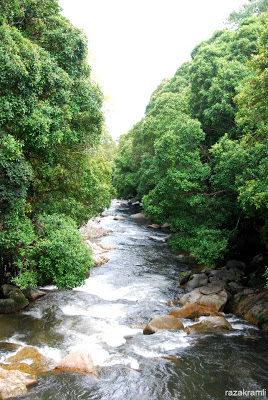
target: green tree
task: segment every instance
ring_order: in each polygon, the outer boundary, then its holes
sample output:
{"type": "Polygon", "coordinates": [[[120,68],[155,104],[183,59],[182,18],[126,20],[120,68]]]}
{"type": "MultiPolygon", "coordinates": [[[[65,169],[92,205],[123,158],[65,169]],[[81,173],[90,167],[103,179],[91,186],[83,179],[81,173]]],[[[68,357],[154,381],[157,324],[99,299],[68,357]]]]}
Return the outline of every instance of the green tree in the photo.
{"type": "Polygon", "coordinates": [[[186,249],[201,262],[208,265],[215,264],[230,251],[246,258],[250,256],[250,252],[264,248],[258,230],[262,230],[261,234],[263,243],[267,242],[268,233],[267,216],[267,68],[267,15],[251,12],[248,18],[243,18],[237,29],[233,31],[224,30],[215,32],[212,37],[196,46],[192,53],[192,61],[181,66],[172,79],[166,79],[161,83],[153,94],[147,107],[145,117],[120,139],[119,151],[115,163],[115,184],[122,197],[135,197],[142,200],[147,215],[159,223],[169,221],[173,234],[170,241],[174,248],[186,249]],[[255,248],[242,249],[243,254],[239,254],[237,242],[245,234],[248,238],[252,233],[256,236],[258,243],[255,248]]]}
{"type": "Polygon", "coordinates": [[[231,13],[228,19],[228,24],[232,26],[232,27],[236,27],[245,19],[252,16],[253,15],[258,15],[262,13],[264,13],[268,11],[268,1],[266,0],[248,0],[248,3],[246,3],[240,7],[239,12],[235,11],[231,13]]]}
{"type": "Polygon", "coordinates": [[[0,217],[1,275],[2,280],[10,274],[15,275],[21,270],[19,281],[25,284],[27,276],[31,282],[46,275],[45,270],[50,271],[46,274],[61,287],[71,288],[76,284],[81,284],[85,271],[91,263],[89,253],[81,240],[75,244],[78,239],[68,233],[107,207],[114,192],[111,183],[111,167],[107,158],[100,149],[99,145],[103,127],[103,116],[101,110],[103,97],[99,86],[91,79],[90,68],[87,63],[87,41],[84,33],[73,26],[67,19],[60,15],[60,10],[57,0],[2,0],[0,6],[0,196],[1,213],[0,217]],[[61,229],[53,240],[51,231],[44,231],[44,235],[50,237],[47,242],[47,265],[39,258],[37,249],[42,245],[43,235],[38,235],[38,223],[40,214],[45,222],[53,226],[54,221],[60,221],[61,229]],[[71,250],[75,245],[81,261],[80,270],[75,260],[75,251],[71,250]],[[55,246],[56,236],[66,240],[62,248],[55,246]],[[67,267],[60,268],[57,256],[57,251],[62,254],[61,263],[67,267]],[[72,277],[70,264],[76,265],[76,277],[72,277]],[[85,262],[87,256],[89,261],[85,262]]]}

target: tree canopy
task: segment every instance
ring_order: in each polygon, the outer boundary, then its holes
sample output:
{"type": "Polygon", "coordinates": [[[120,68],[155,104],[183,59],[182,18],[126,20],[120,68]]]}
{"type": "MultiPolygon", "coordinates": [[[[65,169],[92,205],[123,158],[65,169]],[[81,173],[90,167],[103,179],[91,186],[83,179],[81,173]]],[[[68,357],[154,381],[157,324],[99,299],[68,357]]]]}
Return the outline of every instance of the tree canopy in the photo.
{"type": "Polygon", "coordinates": [[[8,275],[18,276],[19,282],[53,280],[60,287],[71,288],[82,283],[85,276],[85,270],[91,265],[90,254],[75,229],[108,206],[114,191],[111,185],[111,168],[107,158],[100,150],[100,142],[104,131],[103,116],[101,111],[103,96],[100,87],[92,80],[87,59],[87,40],[83,32],[76,28],[65,18],[61,15],[57,0],[2,0],[0,6],[0,208],[0,255],[1,281],[8,275]],[[55,243],[65,237],[64,245],[55,243]]]}
{"type": "Polygon", "coordinates": [[[144,118],[127,133],[120,138],[119,153],[115,161],[114,180],[120,197],[140,199],[148,216],[159,223],[169,222],[173,233],[170,242],[175,249],[187,250],[200,262],[210,266],[227,256],[236,256],[248,261],[259,251],[264,251],[267,246],[268,223],[267,214],[268,207],[267,98],[267,71],[268,61],[267,44],[268,40],[266,2],[253,0],[240,10],[236,29],[216,31],[209,40],[197,44],[192,53],[192,60],[180,66],[173,78],[164,80],[152,95],[144,118]]]}

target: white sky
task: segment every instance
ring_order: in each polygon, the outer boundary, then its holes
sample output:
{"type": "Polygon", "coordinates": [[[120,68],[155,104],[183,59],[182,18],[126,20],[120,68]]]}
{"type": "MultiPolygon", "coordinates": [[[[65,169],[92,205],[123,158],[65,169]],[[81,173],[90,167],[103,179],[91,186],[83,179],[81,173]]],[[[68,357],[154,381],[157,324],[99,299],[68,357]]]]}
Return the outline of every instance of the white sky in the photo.
{"type": "Polygon", "coordinates": [[[142,118],[149,100],[152,93],[164,78],[172,77],[181,64],[190,59],[190,53],[199,42],[209,38],[215,30],[224,28],[224,23],[231,12],[238,9],[247,0],[59,0],[64,15],[78,28],[84,29],[89,41],[90,63],[94,77],[100,84],[106,98],[105,107],[106,123],[109,131],[114,139],[125,133],[137,122],[142,118]]]}

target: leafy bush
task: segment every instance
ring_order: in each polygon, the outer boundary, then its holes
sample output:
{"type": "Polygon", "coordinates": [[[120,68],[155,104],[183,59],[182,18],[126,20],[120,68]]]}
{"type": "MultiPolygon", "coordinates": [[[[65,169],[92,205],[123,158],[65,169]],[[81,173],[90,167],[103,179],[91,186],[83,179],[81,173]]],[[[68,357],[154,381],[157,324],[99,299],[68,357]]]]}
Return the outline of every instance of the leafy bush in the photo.
{"type": "Polygon", "coordinates": [[[29,286],[34,286],[38,283],[42,284],[55,283],[59,289],[72,289],[83,284],[91,266],[92,266],[91,251],[89,247],[87,247],[78,231],[77,226],[73,220],[63,215],[55,214],[51,215],[44,215],[38,217],[35,228],[36,232],[36,236],[33,241],[21,249],[19,256],[17,256],[16,264],[19,269],[19,275],[12,281],[22,288],[29,286]]]}

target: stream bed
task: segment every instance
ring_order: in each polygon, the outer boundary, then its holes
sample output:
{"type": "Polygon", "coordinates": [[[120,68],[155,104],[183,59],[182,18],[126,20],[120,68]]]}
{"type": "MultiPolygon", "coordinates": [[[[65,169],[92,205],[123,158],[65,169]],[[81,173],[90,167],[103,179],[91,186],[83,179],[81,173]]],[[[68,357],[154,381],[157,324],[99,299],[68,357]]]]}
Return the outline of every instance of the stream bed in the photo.
{"type": "MultiPolygon", "coordinates": [[[[192,266],[172,252],[164,240],[166,233],[147,228],[147,222],[130,219],[129,215],[138,212],[136,208],[114,200],[109,211],[112,215],[102,218],[100,223],[113,231],[108,235],[98,240],[103,243],[116,246],[118,250],[111,250],[108,255],[111,261],[101,267],[94,268],[84,287],[71,291],[60,291],[52,287],[46,287],[48,294],[30,305],[25,311],[15,315],[2,315],[0,321],[0,340],[35,347],[44,355],[57,362],[69,353],[79,349],[86,349],[92,356],[94,363],[98,368],[99,380],[90,376],[72,373],[46,373],[40,376],[37,385],[29,387],[27,395],[19,398],[25,400],[199,400],[219,400],[231,398],[248,398],[227,396],[225,391],[238,390],[259,390],[268,389],[268,337],[257,328],[232,315],[226,315],[234,330],[223,333],[188,335],[184,332],[159,331],[153,335],[143,335],[143,326],[153,317],[159,315],[167,315],[171,310],[167,302],[174,299],[178,293],[178,277],[180,271],[191,270],[192,266]],[[115,214],[123,216],[126,220],[120,221],[112,219],[115,214]],[[153,236],[155,240],[150,240],[148,236],[153,236]]],[[[4,361],[9,354],[0,354],[0,361],[4,361]]],[[[183,320],[184,326],[193,323],[188,320],[183,320]]],[[[264,396],[255,398],[268,399],[264,396]]]]}

